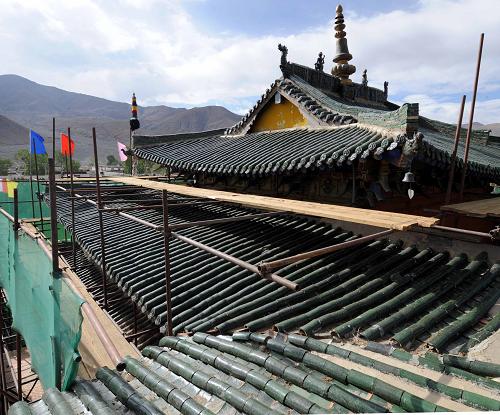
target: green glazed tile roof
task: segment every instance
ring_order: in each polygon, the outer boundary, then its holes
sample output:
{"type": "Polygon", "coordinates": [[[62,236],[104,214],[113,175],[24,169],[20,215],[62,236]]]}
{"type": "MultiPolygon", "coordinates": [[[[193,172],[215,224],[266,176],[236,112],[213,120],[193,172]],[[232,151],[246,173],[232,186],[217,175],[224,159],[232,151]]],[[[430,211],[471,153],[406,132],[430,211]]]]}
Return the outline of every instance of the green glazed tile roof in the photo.
{"type": "MultiPolygon", "coordinates": [[[[418,151],[417,159],[443,170],[448,169],[454,140],[455,126],[418,116],[418,104],[405,104],[399,107],[393,104],[383,110],[351,101],[338,96],[330,96],[293,74],[288,78],[277,80],[238,124],[228,129],[226,133],[196,138],[200,134],[183,134],[181,139],[172,141],[173,137],[166,144],[135,148],[134,153],[138,157],[182,171],[231,176],[257,176],[286,175],[337,168],[357,160],[369,158],[381,159],[385,152],[401,151],[407,138],[408,123],[412,123],[424,137],[418,151]],[[290,99],[311,117],[317,121],[318,127],[302,128],[254,133],[248,133],[259,111],[277,91],[290,99]]],[[[494,180],[500,179],[500,146],[494,140],[488,141],[486,132],[474,131],[470,150],[468,168],[473,175],[494,180]]],[[[464,130],[458,153],[458,168],[463,168],[463,151],[465,136],[464,130]]],[[[141,144],[148,143],[147,136],[141,136],[141,144]]],[[[152,144],[157,140],[152,136],[152,144]]]]}
{"type": "MultiPolygon", "coordinates": [[[[170,246],[172,265],[173,328],[176,333],[215,330],[225,333],[245,327],[251,330],[272,328],[284,332],[300,331],[309,335],[318,333],[341,337],[349,337],[356,333],[372,341],[389,339],[405,347],[423,343],[441,350],[467,343],[475,334],[475,329],[482,325],[489,309],[500,295],[500,264],[492,264],[485,254],[474,258],[403,245],[397,238],[391,241],[383,239],[288,266],[276,271],[280,275],[299,284],[301,290],[292,292],[214,256],[174,239],[170,246]]],[[[249,221],[183,229],[179,233],[256,265],[262,261],[276,259],[345,241],[355,236],[351,232],[320,221],[289,215],[283,215],[249,221]]],[[[166,321],[163,245],[162,234],[115,214],[104,214],[107,249],[107,274],[119,290],[136,304],[149,322],[163,329],[166,321]]],[[[101,254],[96,207],[77,199],[76,204],[76,239],[88,258],[95,263],[99,263],[101,254]]],[[[169,216],[170,224],[246,214],[256,211],[222,204],[210,204],[170,209],[169,216]]],[[[69,229],[71,225],[71,208],[69,199],[62,197],[57,199],[59,220],[69,229]]],[[[162,213],[156,210],[134,211],[136,216],[158,225],[162,225],[162,213]]],[[[159,197],[150,191],[137,190],[136,197],[159,197]]],[[[99,279],[90,282],[96,290],[99,279]]],[[[492,332],[485,329],[481,336],[492,332]]]]}
{"type": "MultiPolygon", "coordinates": [[[[179,337],[163,337],[157,346],[148,346],[142,350],[143,358],[125,357],[126,367],[124,372],[120,373],[105,367],[97,371],[96,379],[91,381],[77,380],[69,392],[61,393],[56,390],[46,390],[42,400],[33,404],[18,403],[11,408],[8,415],[25,414],[53,415],[92,414],[139,414],[153,415],[166,414],[205,415],[244,414],[251,415],[280,414],[285,415],[339,413],[427,412],[461,410],[499,410],[500,404],[488,378],[476,375],[473,381],[439,369],[424,371],[411,364],[403,364],[389,352],[382,363],[370,349],[348,348],[297,335],[272,337],[257,333],[244,332],[235,334],[232,338],[196,333],[193,338],[179,337]]],[[[491,370],[491,365],[475,361],[481,368],[491,370]]]]}

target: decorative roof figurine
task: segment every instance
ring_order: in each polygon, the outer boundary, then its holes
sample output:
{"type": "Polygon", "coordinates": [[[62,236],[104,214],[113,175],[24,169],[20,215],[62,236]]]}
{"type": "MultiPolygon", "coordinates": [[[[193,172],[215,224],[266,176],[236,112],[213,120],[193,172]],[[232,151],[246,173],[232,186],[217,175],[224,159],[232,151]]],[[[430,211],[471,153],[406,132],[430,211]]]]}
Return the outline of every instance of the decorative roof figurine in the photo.
{"type": "Polygon", "coordinates": [[[366,68],[363,72],[362,78],[362,82],[361,82],[364,87],[367,87],[368,85],[367,70],[366,68]]]}
{"type": "Polygon", "coordinates": [[[287,59],[288,49],[285,45],[279,44],[278,47],[278,49],[281,53],[281,61],[280,66],[282,67],[286,66],[288,62],[287,59]]]}
{"type": "Polygon", "coordinates": [[[349,53],[346,36],[344,20],[344,17],[342,13],[343,9],[341,5],[338,5],[336,11],[335,25],[334,28],[336,32],[335,34],[336,42],[336,54],[332,61],[336,64],[332,69],[332,75],[337,76],[343,84],[350,84],[353,82],[349,78],[356,70],[355,66],[348,63],[352,58],[352,55],[349,53]]]}
{"type": "Polygon", "coordinates": [[[317,71],[323,71],[325,59],[325,55],[321,52],[320,51],[316,62],[314,66],[317,71]]]}

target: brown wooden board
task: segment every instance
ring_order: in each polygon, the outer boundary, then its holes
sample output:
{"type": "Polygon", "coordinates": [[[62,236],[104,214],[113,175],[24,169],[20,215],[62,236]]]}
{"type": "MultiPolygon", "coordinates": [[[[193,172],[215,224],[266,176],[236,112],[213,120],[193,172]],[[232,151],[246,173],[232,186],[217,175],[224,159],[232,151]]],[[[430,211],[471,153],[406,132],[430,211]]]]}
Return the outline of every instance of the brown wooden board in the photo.
{"type": "Polygon", "coordinates": [[[456,204],[446,205],[441,207],[441,210],[463,214],[469,216],[484,218],[489,217],[493,217],[500,218],[500,197],[494,197],[494,198],[478,200],[456,204]]]}
{"type": "Polygon", "coordinates": [[[113,177],[106,180],[158,190],[166,190],[173,193],[189,196],[219,200],[225,202],[240,204],[249,207],[275,211],[286,211],[292,213],[329,219],[346,221],[384,228],[399,230],[406,230],[413,226],[430,227],[439,222],[438,218],[411,215],[350,207],[312,202],[238,193],[191,187],[154,181],[136,177],[113,177]]]}

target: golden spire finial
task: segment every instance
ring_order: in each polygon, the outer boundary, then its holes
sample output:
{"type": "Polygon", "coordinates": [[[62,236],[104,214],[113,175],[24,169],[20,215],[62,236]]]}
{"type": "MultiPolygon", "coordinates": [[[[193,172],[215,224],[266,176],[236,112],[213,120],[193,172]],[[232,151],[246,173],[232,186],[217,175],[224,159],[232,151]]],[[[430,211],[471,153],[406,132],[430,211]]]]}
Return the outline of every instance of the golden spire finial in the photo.
{"type": "Polygon", "coordinates": [[[336,9],[336,16],[334,25],[336,42],[336,54],[333,60],[336,64],[332,70],[332,74],[340,78],[342,83],[347,84],[353,83],[348,77],[355,72],[356,68],[348,63],[352,58],[352,55],[349,53],[346,36],[344,19],[342,6],[339,4],[336,9]]]}

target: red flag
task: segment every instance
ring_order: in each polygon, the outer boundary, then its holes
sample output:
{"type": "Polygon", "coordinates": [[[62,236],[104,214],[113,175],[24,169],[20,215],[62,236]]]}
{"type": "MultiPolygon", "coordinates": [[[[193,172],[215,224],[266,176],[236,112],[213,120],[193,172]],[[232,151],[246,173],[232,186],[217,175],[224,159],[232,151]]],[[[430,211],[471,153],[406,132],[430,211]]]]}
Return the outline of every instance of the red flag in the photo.
{"type": "Polygon", "coordinates": [[[73,140],[69,138],[66,134],[62,133],[61,134],[61,151],[62,155],[69,156],[69,155],[73,156],[74,152],[75,144],[73,140]]]}

